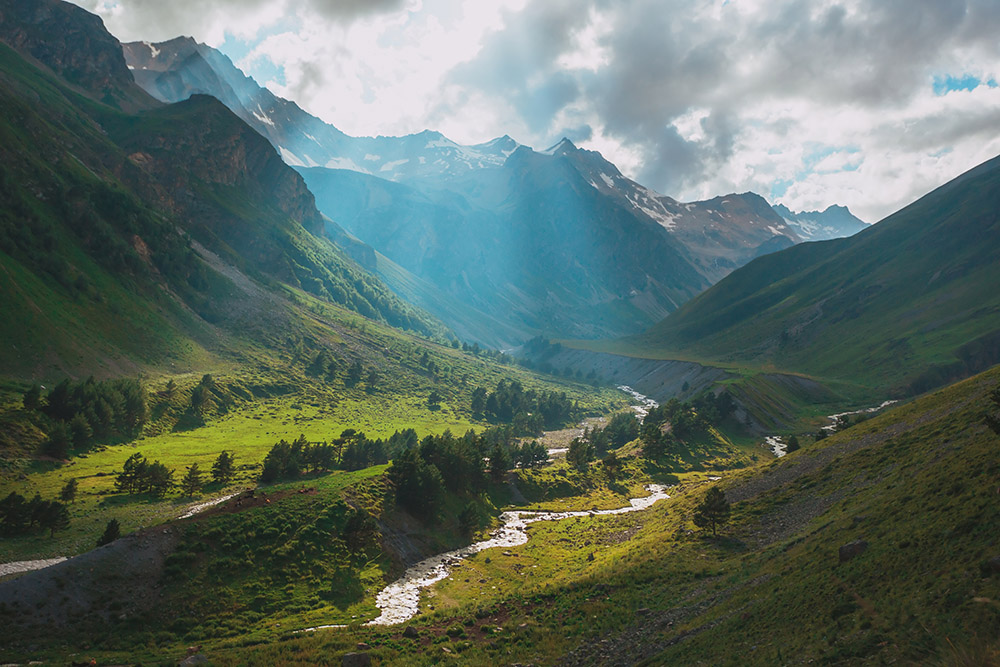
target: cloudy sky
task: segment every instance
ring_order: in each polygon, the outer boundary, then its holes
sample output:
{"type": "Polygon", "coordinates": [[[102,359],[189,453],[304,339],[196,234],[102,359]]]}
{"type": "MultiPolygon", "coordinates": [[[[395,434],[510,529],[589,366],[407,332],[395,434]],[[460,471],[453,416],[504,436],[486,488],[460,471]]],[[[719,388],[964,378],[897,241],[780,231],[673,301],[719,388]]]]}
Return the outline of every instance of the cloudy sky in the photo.
{"type": "Polygon", "coordinates": [[[279,0],[73,0],[101,16],[120,40],[162,41],[183,34],[220,48],[259,82],[352,135],[405,134],[433,128],[462,143],[477,143],[505,134],[536,148],[546,148],[565,135],[581,146],[600,151],[630,177],[662,193],[687,201],[750,189],[798,211],[844,203],[865,220],[876,221],[961,172],[1000,153],[1000,3],[995,0],[279,0]]]}

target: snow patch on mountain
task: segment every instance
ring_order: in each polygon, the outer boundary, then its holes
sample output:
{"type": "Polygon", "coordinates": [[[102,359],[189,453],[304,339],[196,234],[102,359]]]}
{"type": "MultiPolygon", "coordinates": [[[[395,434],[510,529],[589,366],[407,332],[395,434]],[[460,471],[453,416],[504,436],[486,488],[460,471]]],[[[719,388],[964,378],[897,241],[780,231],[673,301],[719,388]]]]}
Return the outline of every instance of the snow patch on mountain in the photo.
{"type": "Polygon", "coordinates": [[[394,171],[399,167],[409,162],[409,159],[400,159],[383,164],[380,169],[380,172],[390,172],[394,171]]]}

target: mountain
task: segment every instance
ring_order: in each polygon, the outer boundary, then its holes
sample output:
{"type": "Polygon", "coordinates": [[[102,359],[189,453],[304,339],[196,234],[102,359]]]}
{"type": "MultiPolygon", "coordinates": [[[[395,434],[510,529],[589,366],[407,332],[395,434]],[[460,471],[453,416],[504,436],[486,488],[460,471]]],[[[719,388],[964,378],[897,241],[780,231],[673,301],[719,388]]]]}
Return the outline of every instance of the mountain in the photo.
{"type": "Polygon", "coordinates": [[[858,384],[879,392],[906,396],[979,371],[1000,360],[1000,219],[1000,158],[994,158],[930,193],[891,216],[849,238],[802,244],[758,259],[730,275],[631,342],[640,354],[654,353],[659,358],[676,358],[775,367],[858,384]]]}
{"type": "Polygon", "coordinates": [[[286,165],[267,141],[212,97],[197,96],[177,105],[161,105],[139,89],[100,20],[72,5],[48,0],[32,3],[4,3],[0,15],[0,36],[23,49],[25,56],[0,43],[0,133],[0,262],[5,318],[0,327],[5,342],[0,357],[5,374],[42,378],[67,373],[117,372],[240,349],[249,340],[265,344],[287,334],[297,309],[286,290],[311,294],[372,318],[434,336],[444,334],[442,325],[404,303],[346,255],[325,234],[326,223],[299,174],[286,165]]]}
{"type": "Polygon", "coordinates": [[[27,2],[15,0],[3,0],[0,4],[0,39],[27,57],[51,70],[69,83],[82,89],[96,99],[117,108],[136,110],[150,107],[154,102],[140,87],[136,86],[126,67],[120,43],[106,31],[100,18],[72,4],[47,1],[27,2]]]}
{"type": "Polygon", "coordinates": [[[749,193],[684,204],[653,192],[624,176],[597,152],[582,150],[565,140],[546,151],[532,151],[506,136],[475,146],[462,146],[431,130],[403,137],[351,137],[256,84],[220,52],[184,37],[159,44],[137,42],[125,45],[125,57],[138,83],[158,99],[173,103],[193,94],[213,94],[274,144],[286,162],[300,168],[324,213],[396,264],[396,271],[376,271],[397,293],[406,295],[456,329],[492,345],[510,346],[538,333],[577,337],[611,336],[638,332],[707,286],[753,258],[802,240],[760,197],[749,193]],[[580,246],[588,236],[609,243],[605,255],[580,246]],[[449,300],[465,308],[441,308],[449,300]],[[420,282],[424,285],[416,292],[405,287],[420,282]]]}
{"type": "Polygon", "coordinates": [[[829,207],[823,211],[793,212],[780,203],[772,207],[776,213],[788,224],[802,240],[811,241],[825,240],[850,236],[870,226],[852,214],[847,207],[835,205],[829,207]]]}
{"type": "Polygon", "coordinates": [[[393,183],[362,174],[328,169],[301,170],[320,207],[354,234],[415,275],[421,276],[444,292],[521,332],[510,344],[544,331],[587,338],[641,329],[672,310],[708,284],[661,225],[628,209],[593,186],[574,162],[576,150],[545,154],[520,146],[501,167],[471,171],[445,189],[419,188],[407,183],[393,183]]]}
{"type": "Polygon", "coordinates": [[[163,43],[132,42],[123,45],[125,57],[137,83],[159,100],[168,103],[181,101],[194,94],[212,94],[264,136],[279,150],[284,160],[291,166],[341,168],[375,175],[392,180],[454,176],[473,169],[500,165],[518,145],[507,136],[475,146],[462,146],[431,130],[403,137],[352,137],[304,111],[293,102],[277,97],[240,71],[225,54],[187,37],[180,37],[163,43]]]}

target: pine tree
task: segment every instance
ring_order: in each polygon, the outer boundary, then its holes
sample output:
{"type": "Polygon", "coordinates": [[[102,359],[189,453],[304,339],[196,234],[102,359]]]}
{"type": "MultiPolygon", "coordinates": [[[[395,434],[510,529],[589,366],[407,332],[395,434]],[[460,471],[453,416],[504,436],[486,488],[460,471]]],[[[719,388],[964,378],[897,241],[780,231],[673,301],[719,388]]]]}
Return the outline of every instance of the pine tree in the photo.
{"type": "Polygon", "coordinates": [[[188,496],[192,496],[197,493],[202,489],[203,483],[200,470],[197,463],[193,463],[188,469],[180,484],[182,495],[188,496]]]}
{"type": "Polygon", "coordinates": [[[55,530],[62,530],[68,527],[70,522],[69,513],[65,505],[56,501],[42,501],[37,512],[38,518],[38,523],[42,528],[50,530],[50,537],[54,537],[55,530]]]}
{"type": "Polygon", "coordinates": [[[108,544],[116,540],[120,537],[120,526],[117,519],[111,519],[107,524],[104,532],[97,542],[98,547],[108,544]]]}
{"type": "Polygon", "coordinates": [[[786,448],[786,452],[789,453],[800,450],[800,443],[796,435],[792,435],[788,437],[786,448]]]}
{"type": "Polygon", "coordinates": [[[23,405],[26,410],[35,410],[39,408],[41,403],[41,387],[36,384],[31,387],[23,396],[23,405]]]}
{"type": "Polygon", "coordinates": [[[494,482],[501,482],[511,465],[510,459],[506,451],[501,444],[497,443],[494,447],[490,454],[489,461],[489,473],[494,482]]]}
{"type": "Polygon", "coordinates": [[[703,502],[696,507],[694,518],[694,522],[699,528],[711,527],[715,537],[717,528],[728,521],[730,513],[730,505],[721,489],[713,486],[707,493],[703,502]]]}
{"type": "Polygon", "coordinates": [[[78,487],[78,480],[75,478],[70,478],[63,487],[60,492],[60,499],[65,502],[73,502],[75,499],[78,487]]]}
{"type": "Polygon", "coordinates": [[[222,451],[213,464],[211,470],[211,475],[214,482],[224,485],[229,483],[235,474],[234,465],[234,455],[226,451],[222,451]]]}

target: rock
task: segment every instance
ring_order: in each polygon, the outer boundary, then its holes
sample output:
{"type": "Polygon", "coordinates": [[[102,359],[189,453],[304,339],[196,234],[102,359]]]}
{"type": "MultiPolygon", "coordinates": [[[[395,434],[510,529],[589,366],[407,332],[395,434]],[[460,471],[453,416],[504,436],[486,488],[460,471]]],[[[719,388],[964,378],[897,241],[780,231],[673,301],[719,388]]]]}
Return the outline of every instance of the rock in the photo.
{"type": "Polygon", "coordinates": [[[650,609],[648,608],[641,608],[636,611],[636,615],[643,616],[648,616],[652,613],[650,609]]]}
{"type": "Polygon", "coordinates": [[[419,631],[413,626],[407,626],[403,631],[403,636],[407,638],[415,638],[419,637],[419,631]]]}
{"type": "Polygon", "coordinates": [[[188,657],[178,663],[179,667],[188,667],[198,665],[209,664],[209,659],[204,654],[198,653],[188,657]]]}
{"type": "Polygon", "coordinates": [[[846,562],[863,553],[868,548],[868,543],[863,540],[856,540],[841,546],[838,553],[839,557],[839,562],[846,562]]]}
{"type": "Polygon", "coordinates": [[[368,667],[372,664],[370,654],[361,652],[351,652],[343,655],[342,660],[342,667],[368,667]]]}
{"type": "Polygon", "coordinates": [[[371,649],[370,645],[364,642],[359,642],[356,646],[356,650],[359,651],[370,651],[371,649]]]}

